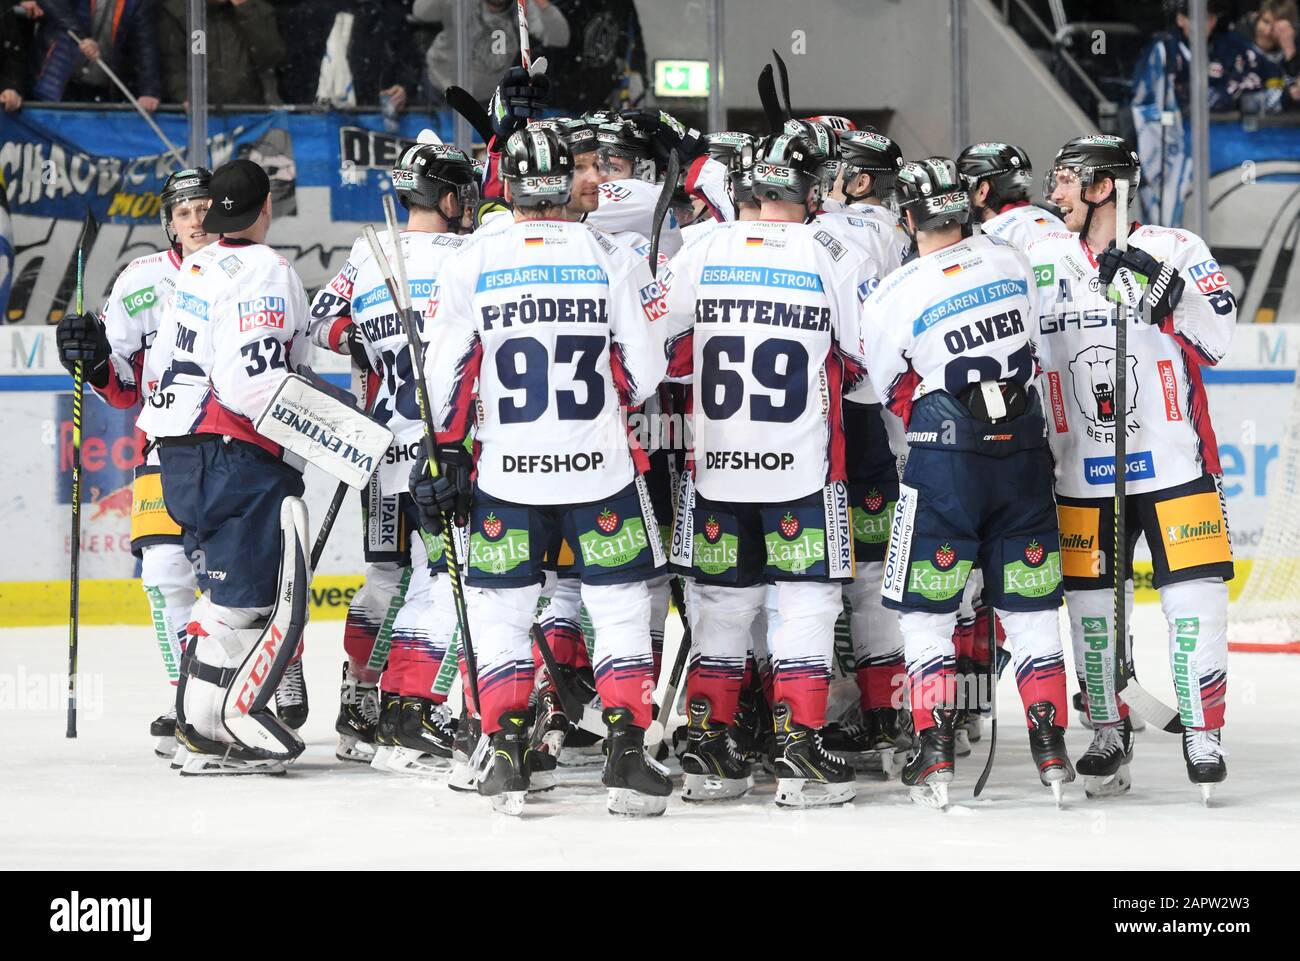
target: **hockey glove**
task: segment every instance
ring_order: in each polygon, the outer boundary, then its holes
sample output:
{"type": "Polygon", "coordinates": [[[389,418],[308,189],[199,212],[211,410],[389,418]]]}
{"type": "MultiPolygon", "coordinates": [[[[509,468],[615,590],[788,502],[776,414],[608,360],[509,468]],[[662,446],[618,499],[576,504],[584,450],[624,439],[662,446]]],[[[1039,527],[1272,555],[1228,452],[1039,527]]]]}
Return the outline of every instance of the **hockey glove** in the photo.
{"type": "Polygon", "coordinates": [[[370,372],[374,370],[366,349],[364,338],[355,324],[351,324],[345,328],[344,339],[347,349],[356,367],[363,372],[370,372]]]}
{"type": "Polygon", "coordinates": [[[513,132],[525,126],[529,120],[540,118],[549,98],[550,82],[544,74],[531,74],[520,67],[512,67],[503,77],[489,103],[488,113],[497,139],[498,149],[513,132]]]}
{"type": "Polygon", "coordinates": [[[73,375],[76,362],[81,361],[84,379],[94,387],[103,388],[108,384],[110,374],[109,361],[111,349],[104,327],[97,316],[93,314],[65,313],[56,328],[56,341],[60,361],[68,372],[73,375]]]}
{"type": "Polygon", "coordinates": [[[412,469],[409,484],[410,493],[419,511],[422,527],[435,537],[443,533],[444,515],[451,514],[459,527],[467,523],[472,489],[470,478],[472,463],[469,453],[461,446],[447,446],[437,450],[440,474],[436,477],[429,475],[427,455],[422,452],[412,469]]]}
{"type": "Polygon", "coordinates": [[[1181,299],[1185,283],[1178,270],[1168,263],[1162,263],[1140,248],[1132,246],[1123,251],[1118,250],[1113,243],[1098,257],[1099,279],[1110,299],[1138,309],[1138,318],[1145,323],[1158,324],[1171,315],[1181,299]],[[1146,287],[1145,294],[1140,287],[1146,287]]]}
{"type": "Polygon", "coordinates": [[[687,167],[693,159],[704,152],[705,144],[700,132],[693,128],[687,128],[679,121],[665,111],[646,109],[624,111],[621,116],[649,135],[655,150],[657,166],[661,169],[665,166],[670,153],[677,152],[683,168],[687,167]]]}

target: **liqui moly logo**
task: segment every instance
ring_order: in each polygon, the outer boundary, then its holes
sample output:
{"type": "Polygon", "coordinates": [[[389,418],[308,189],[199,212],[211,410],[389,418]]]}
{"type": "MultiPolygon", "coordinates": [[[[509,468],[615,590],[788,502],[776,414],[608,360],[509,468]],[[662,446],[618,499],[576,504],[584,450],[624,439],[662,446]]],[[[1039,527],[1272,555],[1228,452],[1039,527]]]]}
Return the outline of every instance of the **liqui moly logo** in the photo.
{"type": "Polygon", "coordinates": [[[283,329],[285,324],[286,304],[284,297],[272,296],[254,298],[250,301],[243,301],[238,304],[241,332],[262,328],[283,329]]]}

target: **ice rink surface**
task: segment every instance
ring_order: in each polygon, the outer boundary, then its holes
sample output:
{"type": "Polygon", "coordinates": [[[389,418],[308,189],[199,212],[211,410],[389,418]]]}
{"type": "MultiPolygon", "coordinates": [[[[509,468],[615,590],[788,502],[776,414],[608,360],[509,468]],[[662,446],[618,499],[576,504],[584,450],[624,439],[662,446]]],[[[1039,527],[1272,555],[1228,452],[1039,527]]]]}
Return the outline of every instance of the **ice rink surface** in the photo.
{"type": "MultiPolygon", "coordinates": [[[[563,769],[558,789],[531,797],[519,820],[492,813],[483,798],[453,793],[441,782],[398,778],[334,760],[333,728],[342,655],[342,622],[309,625],[306,660],[312,714],[303,731],[308,749],[284,777],[182,778],[152,753],[147,724],[166,707],[170,692],[148,627],[85,627],[81,639],[82,716],[77,740],[64,738],[67,631],[62,628],[0,629],[0,726],[7,760],[0,778],[0,868],[558,868],[591,869],[807,868],[1292,869],[1300,857],[1300,742],[1293,706],[1300,691],[1300,655],[1231,654],[1225,738],[1229,775],[1208,810],[1186,777],[1179,739],[1150,728],[1137,736],[1131,793],[1120,798],[1089,802],[1079,781],[1066,787],[1066,807],[1059,811],[1034,774],[1010,670],[998,689],[1005,712],[993,778],[980,800],[970,795],[986,756],[988,735],[958,767],[947,814],[912,805],[900,784],[859,778],[855,805],[805,813],[774,808],[773,782],[760,774],[753,797],[703,808],[672,798],[666,816],[639,822],[606,814],[599,766],[563,769]]],[[[1173,703],[1160,610],[1141,604],[1136,615],[1138,673],[1153,692],[1173,703]]],[[[1068,737],[1073,759],[1082,755],[1091,735],[1072,718],[1068,737]]]]}

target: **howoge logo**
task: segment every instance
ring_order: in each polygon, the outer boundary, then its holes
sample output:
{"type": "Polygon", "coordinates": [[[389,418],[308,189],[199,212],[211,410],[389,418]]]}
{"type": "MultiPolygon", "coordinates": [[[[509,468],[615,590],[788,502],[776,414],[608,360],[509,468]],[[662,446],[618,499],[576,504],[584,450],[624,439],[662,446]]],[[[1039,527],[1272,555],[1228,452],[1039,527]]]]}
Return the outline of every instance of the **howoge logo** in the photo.
{"type": "Polygon", "coordinates": [[[68,898],[58,898],[51,901],[50,931],[58,933],[130,933],[134,941],[148,941],[151,937],[151,898],[83,898],[75,889],[68,898]]]}

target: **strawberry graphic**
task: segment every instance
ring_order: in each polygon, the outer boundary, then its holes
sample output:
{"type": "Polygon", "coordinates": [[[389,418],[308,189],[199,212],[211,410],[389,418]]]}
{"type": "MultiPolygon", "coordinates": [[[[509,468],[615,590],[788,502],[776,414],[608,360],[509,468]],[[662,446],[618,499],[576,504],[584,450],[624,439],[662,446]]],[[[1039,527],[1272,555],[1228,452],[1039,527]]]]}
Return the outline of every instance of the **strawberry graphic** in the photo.
{"type": "Polygon", "coordinates": [[[885,501],[884,497],[879,490],[873,487],[867,493],[864,498],[864,505],[869,513],[875,514],[878,513],[883,509],[885,501]]]}
{"type": "Polygon", "coordinates": [[[500,537],[503,532],[503,523],[494,513],[490,513],[482,520],[482,529],[485,536],[490,540],[494,540],[500,537]]]}
{"type": "Polygon", "coordinates": [[[619,515],[608,508],[604,508],[600,513],[596,519],[596,526],[605,534],[611,534],[618,528],[620,521],[619,515]]]}
{"type": "Polygon", "coordinates": [[[1025,547],[1024,551],[1027,562],[1032,566],[1037,566],[1042,563],[1045,556],[1045,552],[1043,548],[1037,540],[1033,540],[1025,547]]]}
{"type": "Polygon", "coordinates": [[[779,526],[780,531],[783,536],[788,539],[792,539],[798,534],[800,527],[799,522],[794,518],[790,512],[787,512],[780,521],[779,526]]]}
{"type": "Polygon", "coordinates": [[[956,562],[956,556],[955,552],[947,542],[936,549],[935,556],[936,565],[942,570],[947,570],[956,562]]]}
{"type": "Polygon", "coordinates": [[[704,536],[709,543],[715,543],[719,538],[721,533],[720,526],[716,518],[711,515],[707,519],[704,525],[704,536]]]}

